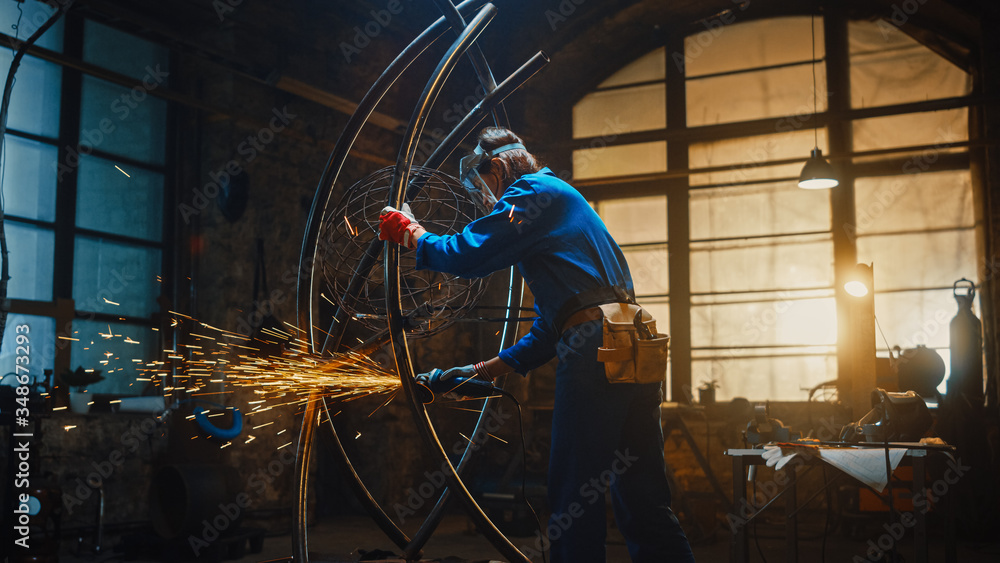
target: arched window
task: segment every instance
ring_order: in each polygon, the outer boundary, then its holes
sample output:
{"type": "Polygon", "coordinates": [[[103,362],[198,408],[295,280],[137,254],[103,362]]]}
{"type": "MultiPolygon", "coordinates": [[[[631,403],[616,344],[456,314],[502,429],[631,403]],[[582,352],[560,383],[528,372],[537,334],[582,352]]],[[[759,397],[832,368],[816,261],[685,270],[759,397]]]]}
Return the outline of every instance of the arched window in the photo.
{"type": "Polygon", "coordinates": [[[950,285],[961,277],[977,279],[977,260],[973,196],[968,154],[968,96],[972,89],[970,75],[885,21],[850,21],[833,43],[825,39],[823,17],[796,16],[705,26],[705,31],[683,38],[683,54],[666,46],[630,62],[577,102],[573,112],[573,132],[582,147],[573,153],[574,182],[593,203],[628,256],[640,301],[648,305],[674,336],[671,371],[692,386],[715,380],[721,398],[804,400],[810,388],[837,378],[837,309],[834,285],[837,269],[854,264],[836,264],[835,238],[850,247],[858,262],[874,263],[876,317],[886,340],[878,339],[879,355],[888,355],[888,347],[928,345],[948,359],[948,323],[955,310],[950,285]],[[814,144],[833,160],[853,194],[852,209],[835,209],[831,192],[799,189],[795,181],[814,144]],[[841,87],[832,69],[846,69],[850,86],[849,108],[830,110],[827,93],[841,87]],[[830,125],[840,128],[840,146],[830,150],[830,125]],[[825,44],[846,46],[827,57],[825,44]]]}

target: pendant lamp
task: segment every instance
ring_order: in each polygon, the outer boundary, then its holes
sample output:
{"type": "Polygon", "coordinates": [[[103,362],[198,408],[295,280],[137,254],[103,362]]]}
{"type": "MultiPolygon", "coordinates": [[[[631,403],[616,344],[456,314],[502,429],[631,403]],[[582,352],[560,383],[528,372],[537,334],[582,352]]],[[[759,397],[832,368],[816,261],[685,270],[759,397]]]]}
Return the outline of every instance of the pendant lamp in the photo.
{"type": "MultiPolygon", "coordinates": [[[[839,183],[832,165],[823,157],[822,152],[818,147],[818,134],[817,129],[814,125],[814,147],[809,158],[802,169],[798,183],[799,187],[805,189],[827,189],[836,187],[839,183]]],[[[812,55],[812,68],[813,88],[814,116],[817,112],[816,62],[815,45],[815,15],[811,19],[812,55]]]]}

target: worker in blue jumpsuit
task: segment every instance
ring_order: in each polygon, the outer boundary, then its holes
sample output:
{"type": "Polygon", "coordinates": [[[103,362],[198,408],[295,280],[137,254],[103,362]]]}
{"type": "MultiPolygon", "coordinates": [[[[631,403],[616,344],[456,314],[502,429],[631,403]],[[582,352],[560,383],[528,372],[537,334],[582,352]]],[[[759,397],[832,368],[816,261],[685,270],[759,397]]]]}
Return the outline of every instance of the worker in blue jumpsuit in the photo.
{"type": "Polygon", "coordinates": [[[634,301],[631,277],[622,252],[595,211],[581,194],[546,168],[541,168],[517,136],[504,128],[485,128],[479,135],[476,151],[462,159],[460,174],[467,189],[488,214],[471,223],[457,234],[441,236],[426,232],[409,213],[386,207],[380,219],[380,237],[415,250],[417,269],[429,269],[469,278],[481,277],[515,264],[534,296],[538,316],[526,336],[488,361],[435,372],[443,380],[458,376],[490,380],[512,371],[523,375],[553,358],[558,357],[548,480],[550,516],[547,532],[553,563],[604,562],[607,527],[605,492],[610,491],[615,517],[634,562],[693,562],[692,550],[670,506],[671,498],[665,474],[662,433],[659,425],[660,383],[608,383],[603,364],[597,361],[597,350],[602,344],[602,316],[598,304],[634,301]]]}

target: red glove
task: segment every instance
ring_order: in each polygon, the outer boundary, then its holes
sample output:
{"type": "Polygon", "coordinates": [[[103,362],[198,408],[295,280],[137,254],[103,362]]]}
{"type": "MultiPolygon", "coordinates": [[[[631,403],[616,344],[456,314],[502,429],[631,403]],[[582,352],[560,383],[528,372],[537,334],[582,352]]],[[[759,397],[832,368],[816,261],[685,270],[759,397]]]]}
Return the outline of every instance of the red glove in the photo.
{"type": "Polygon", "coordinates": [[[387,205],[381,212],[379,219],[379,239],[391,241],[409,249],[416,249],[417,239],[415,231],[422,228],[405,206],[403,212],[387,205]]]}

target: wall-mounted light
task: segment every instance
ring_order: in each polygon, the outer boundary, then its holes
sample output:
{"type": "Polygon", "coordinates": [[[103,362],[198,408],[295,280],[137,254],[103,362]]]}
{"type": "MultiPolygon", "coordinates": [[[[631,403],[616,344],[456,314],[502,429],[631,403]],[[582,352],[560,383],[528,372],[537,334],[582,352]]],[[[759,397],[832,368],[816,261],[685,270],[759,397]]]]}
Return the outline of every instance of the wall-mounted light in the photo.
{"type": "Polygon", "coordinates": [[[867,295],[872,291],[873,281],[873,266],[859,263],[852,270],[844,284],[844,290],[850,295],[857,297],[863,297],[867,295]]]}
{"type": "MultiPolygon", "coordinates": [[[[798,183],[798,187],[806,189],[827,189],[835,187],[840,184],[830,163],[822,156],[822,152],[818,147],[818,128],[814,123],[814,147],[809,158],[803,168],[798,183]]],[[[815,40],[815,15],[811,16],[812,60],[811,64],[812,68],[814,110],[813,117],[817,114],[816,58],[815,40]]]]}

